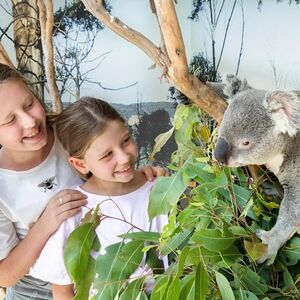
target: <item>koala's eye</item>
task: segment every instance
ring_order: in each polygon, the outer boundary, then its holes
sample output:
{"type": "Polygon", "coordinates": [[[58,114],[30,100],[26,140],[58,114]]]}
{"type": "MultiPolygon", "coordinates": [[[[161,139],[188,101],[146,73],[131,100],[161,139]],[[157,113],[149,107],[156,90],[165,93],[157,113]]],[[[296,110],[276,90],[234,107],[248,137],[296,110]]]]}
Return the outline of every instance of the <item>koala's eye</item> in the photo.
{"type": "Polygon", "coordinates": [[[250,145],[250,141],[246,140],[242,142],[242,144],[245,148],[246,147],[250,145]]]}

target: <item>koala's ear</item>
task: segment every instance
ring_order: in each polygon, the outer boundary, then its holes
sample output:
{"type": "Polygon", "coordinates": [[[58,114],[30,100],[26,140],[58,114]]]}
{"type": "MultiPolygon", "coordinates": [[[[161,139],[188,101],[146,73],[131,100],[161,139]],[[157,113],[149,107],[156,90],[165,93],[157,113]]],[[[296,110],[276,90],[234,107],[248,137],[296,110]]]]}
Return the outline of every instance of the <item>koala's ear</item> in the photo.
{"type": "Polygon", "coordinates": [[[234,96],[234,95],[238,93],[246,90],[251,89],[251,87],[244,78],[244,80],[242,80],[240,79],[234,75],[230,74],[227,74],[225,78],[225,86],[224,93],[230,98],[234,96]]]}
{"type": "Polygon", "coordinates": [[[206,84],[208,86],[214,91],[217,95],[226,100],[228,99],[228,96],[224,93],[225,85],[224,83],[215,82],[211,82],[207,81],[206,84]]]}
{"type": "Polygon", "coordinates": [[[266,94],[264,105],[270,113],[273,120],[275,124],[276,129],[281,133],[286,133],[291,136],[294,136],[300,129],[300,100],[296,93],[291,92],[279,91],[273,91],[266,94]]]}

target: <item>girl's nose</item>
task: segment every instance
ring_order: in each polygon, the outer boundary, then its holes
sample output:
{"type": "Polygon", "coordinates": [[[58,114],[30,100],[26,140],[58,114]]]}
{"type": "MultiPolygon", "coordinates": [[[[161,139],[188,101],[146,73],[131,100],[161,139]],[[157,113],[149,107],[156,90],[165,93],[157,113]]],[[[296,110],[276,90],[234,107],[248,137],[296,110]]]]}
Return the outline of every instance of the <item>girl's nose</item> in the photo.
{"type": "Polygon", "coordinates": [[[22,116],[22,125],[24,129],[29,129],[33,127],[34,127],[36,122],[34,117],[27,113],[24,113],[22,116]]]}
{"type": "Polygon", "coordinates": [[[129,156],[130,158],[129,154],[122,150],[120,150],[118,154],[118,160],[119,164],[124,164],[128,162],[129,160],[129,156]]]}

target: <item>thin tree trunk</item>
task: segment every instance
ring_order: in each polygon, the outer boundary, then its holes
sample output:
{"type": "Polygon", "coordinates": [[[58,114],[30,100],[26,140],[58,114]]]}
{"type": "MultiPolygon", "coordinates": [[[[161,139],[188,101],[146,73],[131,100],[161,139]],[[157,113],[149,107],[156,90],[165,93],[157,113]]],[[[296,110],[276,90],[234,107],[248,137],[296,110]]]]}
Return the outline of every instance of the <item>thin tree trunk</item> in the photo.
{"type": "Polygon", "coordinates": [[[38,17],[36,0],[12,0],[12,12],[14,20],[13,26],[13,30],[17,63],[17,67],[33,85],[33,89],[43,100],[44,94],[42,58],[42,52],[40,46],[39,33],[40,31],[38,21],[38,17]]]}
{"type": "Polygon", "coordinates": [[[54,22],[53,9],[53,5],[52,0],[46,0],[47,4],[46,6],[43,0],[37,0],[37,4],[39,9],[39,18],[41,30],[42,48],[43,48],[45,67],[45,72],[47,80],[50,95],[52,103],[52,108],[53,112],[59,114],[62,110],[62,103],[57,84],[56,83],[54,63],[54,54],[52,37],[54,22]]]}

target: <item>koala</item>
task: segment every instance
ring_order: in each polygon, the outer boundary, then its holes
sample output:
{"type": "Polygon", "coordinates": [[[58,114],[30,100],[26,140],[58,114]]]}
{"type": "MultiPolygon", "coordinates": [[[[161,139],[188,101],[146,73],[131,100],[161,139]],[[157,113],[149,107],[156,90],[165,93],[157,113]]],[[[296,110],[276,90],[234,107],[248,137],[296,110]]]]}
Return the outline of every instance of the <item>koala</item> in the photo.
{"type": "Polygon", "coordinates": [[[219,129],[217,142],[214,151],[214,156],[217,161],[230,167],[237,167],[249,165],[264,165],[276,175],[284,190],[284,196],[280,206],[278,217],[274,226],[270,231],[259,230],[255,233],[267,247],[266,254],[257,263],[265,262],[269,265],[273,263],[279,249],[295,232],[300,223],[300,100],[296,93],[277,90],[269,91],[252,88],[245,80],[241,80],[233,75],[227,75],[224,92],[228,97],[228,106],[219,129]]]}

